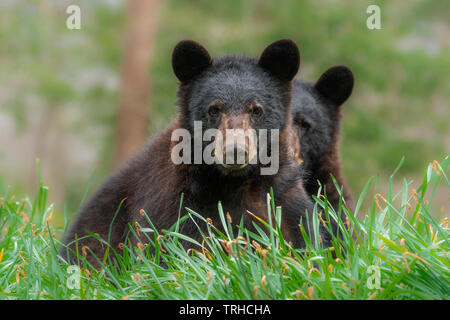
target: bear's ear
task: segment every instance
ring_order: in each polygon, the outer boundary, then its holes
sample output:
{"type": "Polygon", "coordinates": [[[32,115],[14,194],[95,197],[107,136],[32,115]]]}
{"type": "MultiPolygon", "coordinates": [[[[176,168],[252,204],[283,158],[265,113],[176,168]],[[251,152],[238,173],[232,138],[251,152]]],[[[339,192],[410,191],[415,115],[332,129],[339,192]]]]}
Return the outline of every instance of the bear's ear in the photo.
{"type": "Polygon", "coordinates": [[[175,74],[178,79],[183,83],[187,82],[204,71],[204,70],[212,64],[212,60],[207,50],[203,46],[196,42],[191,40],[183,40],[178,43],[175,47],[172,54],[172,67],[175,74]]]}
{"type": "Polygon", "coordinates": [[[259,59],[258,65],[273,75],[282,80],[288,81],[292,80],[298,71],[300,63],[300,54],[297,46],[291,39],[282,39],[271,44],[264,50],[259,59]]]}
{"type": "Polygon", "coordinates": [[[334,66],[323,73],[319,79],[315,84],[315,87],[318,92],[327,99],[338,106],[342,105],[349,97],[352,92],[354,81],[353,73],[350,69],[345,66],[334,66]]]}

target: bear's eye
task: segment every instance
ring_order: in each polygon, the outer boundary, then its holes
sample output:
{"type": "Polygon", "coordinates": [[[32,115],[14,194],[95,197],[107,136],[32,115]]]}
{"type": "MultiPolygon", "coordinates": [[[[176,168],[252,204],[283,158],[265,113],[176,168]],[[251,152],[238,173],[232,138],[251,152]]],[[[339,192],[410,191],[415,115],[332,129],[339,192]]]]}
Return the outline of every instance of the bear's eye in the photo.
{"type": "Polygon", "coordinates": [[[309,121],[302,117],[296,117],[294,120],[295,124],[300,128],[307,131],[311,128],[311,125],[309,121]]]}
{"type": "Polygon", "coordinates": [[[208,109],[208,114],[211,118],[215,118],[219,116],[221,112],[221,108],[217,105],[211,105],[208,109]]]}
{"type": "Polygon", "coordinates": [[[258,118],[262,116],[263,112],[263,110],[261,106],[257,105],[253,105],[250,111],[251,115],[256,118],[258,118]]]}
{"type": "Polygon", "coordinates": [[[302,120],[301,124],[301,128],[306,129],[304,130],[309,130],[311,127],[310,123],[308,121],[304,120],[302,120]]]}

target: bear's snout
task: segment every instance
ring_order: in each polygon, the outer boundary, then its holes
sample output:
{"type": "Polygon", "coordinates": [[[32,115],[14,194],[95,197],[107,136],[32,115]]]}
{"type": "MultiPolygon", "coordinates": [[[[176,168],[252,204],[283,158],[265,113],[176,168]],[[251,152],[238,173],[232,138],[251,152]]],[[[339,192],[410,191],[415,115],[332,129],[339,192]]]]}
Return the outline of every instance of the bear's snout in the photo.
{"type": "Polygon", "coordinates": [[[235,170],[241,169],[247,166],[247,165],[256,161],[256,139],[255,134],[252,130],[246,131],[242,129],[227,129],[225,135],[220,134],[216,139],[214,154],[217,159],[219,164],[228,169],[235,170]]]}
{"type": "Polygon", "coordinates": [[[248,165],[249,161],[249,154],[245,145],[239,144],[240,145],[232,144],[231,145],[227,145],[224,149],[223,160],[224,158],[223,166],[230,169],[239,169],[243,168],[248,165]]]}

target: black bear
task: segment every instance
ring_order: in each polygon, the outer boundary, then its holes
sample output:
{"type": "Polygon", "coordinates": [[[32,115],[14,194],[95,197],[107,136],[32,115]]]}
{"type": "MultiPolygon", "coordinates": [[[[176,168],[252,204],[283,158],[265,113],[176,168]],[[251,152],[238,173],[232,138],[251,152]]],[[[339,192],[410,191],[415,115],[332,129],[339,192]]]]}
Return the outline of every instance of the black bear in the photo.
{"type": "MultiPolygon", "coordinates": [[[[108,241],[114,250],[124,241],[132,226],[138,225],[148,227],[148,221],[141,213],[146,213],[157,230],[170,228],[179,218],[180,197],[183,193],[182,207],[191,209],[204,217],[209,217],[215,226],[220,227],[217,202],[221,201],[223,209],[237,225],[243,216],[245,227],[252,229],[252,217],[247,211],[264,220],[268,220],[266,201],[267,194],[273,186],[276,205],[282,205],[283,217],[281,223],[281,232],[297,248],[305,245],[299,229],[301,219],[308,233],[306,214],[312,215],[313,203],[301,184],[301,173],[293,160],[288,132],[292,123],[290,110],[292,81],[299,68],[300,56],[296,44],[287,38],[270,44],[257,59],[241,56],[225,56],[212,59],[206,49],[198,43],[188,40],[179,42],[173,50],[172,59],[173,71],[179,80],[178,101],[179,111],[175,120],[170,126],[102,185],[82,209],[66,235],[61,253],[65,257],[75,250],[75,240],[77,236],[78,248],[87,247],[101,260],[105,252],[105,245],[94,238],[86,236],[91,232],[108,241]]],[[[189,218],[180,226],[180,232],[198,240],[202,237],[194,220],[189,218]]],[[[141,234],[130,239],[134,244],[147,242],[141,234]]],[[[98,261],[90,254],[87,260],[98,266],[98,261]]],[[[203,228],[205,224],[198,223],[203,228]]]]}
{"type": "MultiPolygon", "coordinates": [[[[292,100],[292,113],[293,127],[298,135],[296,142],[300,144],[296,148],[301,156],[296,158],[303,174],[303,181],[306,191],[311,195],[317,195],[319,188],[318,180],[322,186],[322,194],[326,189],[327,199],[338,214],[340,197],[332,179],[331,174],[335,178],[337,183],[343,190],[343,197],[347,206],[353,210],[353,200],[349,189],[345,182],[342,174],[338,147],[341,115],[341,106],[350,96],[353,88],[354,80],[352,71],[344,66],[335,66],[324,72],[316,83],[295,79],[293,87],[292,100]]],[[[336,231],[336,225],[333,223],[333,230],[336,231]]]]}

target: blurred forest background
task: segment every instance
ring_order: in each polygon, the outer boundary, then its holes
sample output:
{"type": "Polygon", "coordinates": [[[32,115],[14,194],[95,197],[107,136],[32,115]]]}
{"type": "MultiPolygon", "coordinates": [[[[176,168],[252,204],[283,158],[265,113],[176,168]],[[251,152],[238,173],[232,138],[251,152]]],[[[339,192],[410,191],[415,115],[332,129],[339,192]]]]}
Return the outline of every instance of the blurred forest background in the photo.
{"type": "MultiPolygon", "coordinates": [[[[127,2],[118,0],[0,0],[0,187],[18,196],[33,195],[37,188],[36,158],[40,159],[43,180],[50,189],[50,199],[54,201],[58,213],[66,211],[69,216],[75,213],[89,184],[89,195],[109,175],[120,162],[142,144],[144,139],[165,128],[177,112],[176,99],[177,82],[172,72],[170,58],[173,46],[181,39],[194,39],[205,45],[213,56],[236,52],[258,57],[267,44],[281,38],[292,38],[299,45],[302,58],[299,77],[314,82],[323,71],[335,64],[346,64],[354,71],[356,82],[352,97],[343,107],[341,150],[344,172],[354,194],[358,195],[370,176],[380,175],[380,191],[386,190],[386,181],[404,155],[405,161],[394,182],[401,188],[403,176],[419,185],[428,162],[441,159],[450,152],[450,1],[413,0],[409,1],[288,1],[248,0],[244,1],[132,0],[127,2]],[[66,27],[67,7],[73,3],[81,7],[81,30],[70,30],[66,27]],[[372,3],[381,7],[381,30],[368,30],[366,9],[372,3]]],[[[437,191],[435,214],[449,216],[449,193],[443,189],[437,191]]],[[[58,214],[56,224],[62,225],[62,214],[58,214]]]]}

